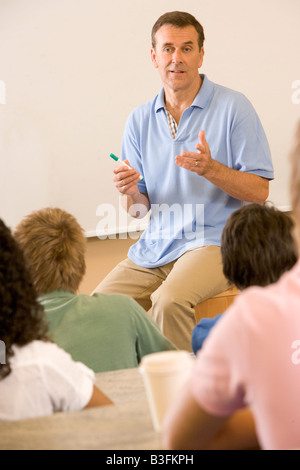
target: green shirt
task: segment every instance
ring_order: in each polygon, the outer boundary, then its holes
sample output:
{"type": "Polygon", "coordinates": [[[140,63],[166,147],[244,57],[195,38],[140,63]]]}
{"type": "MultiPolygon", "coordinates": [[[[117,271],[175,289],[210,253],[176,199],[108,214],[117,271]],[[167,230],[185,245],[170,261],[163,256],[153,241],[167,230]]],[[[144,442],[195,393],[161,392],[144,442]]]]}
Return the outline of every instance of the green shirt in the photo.
{"type": "Polygon", "coordinates": [[[95,294],[91,296],[82,294],[78,295],[68,291],[61,290],[41,295],[39,299],[44,308],[49,325],[51,336],[55,343],[70,354],[74,360],[82,362],[96,372],[136,367],[144,355],[159,351],[177,349],[170,341],[162,335],[158,326],[138,303],[130,297],[119,294],[95,294]]]}

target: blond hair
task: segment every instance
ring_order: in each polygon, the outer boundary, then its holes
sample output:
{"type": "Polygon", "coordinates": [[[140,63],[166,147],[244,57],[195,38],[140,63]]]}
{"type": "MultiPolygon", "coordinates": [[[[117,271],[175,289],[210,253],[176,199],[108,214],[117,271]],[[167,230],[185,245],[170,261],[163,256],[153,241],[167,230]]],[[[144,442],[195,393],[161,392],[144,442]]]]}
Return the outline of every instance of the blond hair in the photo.
{"type": "Polygon", "coordinates": [[[23,219],[17,227],[14,234],[15,238],[19,244],[27,260],[32,277],[38,294],[47,293],[57,290],[70,290],[76,292],[83,277],[86,269],[85,260],[86,240],[82,229],[76,219],[65,211],[58,208],[46,208],[33,212],[23,219]]]}
{"type": "Polygon", "coordinates": [[[300,122],[299,120],[296,130],[294,144],[290,154],[291,164],[290,190],[293,215],[295,219],[295,237],[299,248],[300,246],[300,122]]]}

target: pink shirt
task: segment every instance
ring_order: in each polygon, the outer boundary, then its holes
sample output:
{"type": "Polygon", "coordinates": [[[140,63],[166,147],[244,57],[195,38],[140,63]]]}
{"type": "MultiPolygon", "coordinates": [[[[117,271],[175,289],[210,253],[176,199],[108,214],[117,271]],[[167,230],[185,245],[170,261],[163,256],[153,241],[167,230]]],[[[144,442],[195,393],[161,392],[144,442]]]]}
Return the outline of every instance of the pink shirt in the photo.
{"type": "Polygon", "coordinates": [[[234,303],[214,327],[197,357],[192,383],[193,394],[200,406],[210,414],[227,416],[240,408],[249,405],[255,418],[258,438],[262,449],[300,449],[300,260],[291,271],[283,275],[279,282],[265,288],[253,287],[246,290],[237,297],[234,303]]]}

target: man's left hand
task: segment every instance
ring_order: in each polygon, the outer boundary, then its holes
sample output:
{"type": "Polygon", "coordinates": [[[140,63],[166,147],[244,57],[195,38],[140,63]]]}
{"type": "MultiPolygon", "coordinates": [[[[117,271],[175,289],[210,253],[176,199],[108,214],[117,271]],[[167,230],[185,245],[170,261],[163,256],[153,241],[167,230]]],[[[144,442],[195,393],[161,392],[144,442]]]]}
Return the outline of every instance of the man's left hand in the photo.
{"type": "Polygon", "coordinates": [[[194,172],[201,176],[205,176],[208,172],[212,170],[213,163],[214,161],[211,157],[210,149],[208,144],[205,138],[205,133],[202,129],[199,133],[199,142],[196,146],[197,152],[191,152],[185,151],[180,155],[176,155],[175,159],[175,163],[179,166],[194,172]]]}

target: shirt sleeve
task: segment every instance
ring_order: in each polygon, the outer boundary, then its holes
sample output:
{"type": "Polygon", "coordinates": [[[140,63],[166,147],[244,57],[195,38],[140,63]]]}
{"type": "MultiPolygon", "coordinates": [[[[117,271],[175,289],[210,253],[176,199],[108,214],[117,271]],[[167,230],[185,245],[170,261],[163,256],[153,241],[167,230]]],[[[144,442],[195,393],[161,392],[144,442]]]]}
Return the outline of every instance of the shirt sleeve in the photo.
{"type": "Polygon", "coordinates": [[[253,106],[245,96],[241,95],[241,97],[236,115],[233,119],[232,125],[231,144],[232,153],[234,164],[234,169],[255,174],[270,180],[274,179],[274,173],[270,150],[266,135],[259,118],[253,106]]]}
{"type": "MultiPolygon", "coordinates": [[[[136,121],[136,112],[132,112],[129,116],[126,124],[122,142],[121,155],[121,160],[128,160],[133,168],[135,168],[144,178],[144,174],[142,160],[140,149],[138,142],[139,138],[138,131],[138,127],[136,121]]],[[[147,194],[147,189],[145,179],[138,182],[138,188],[141,193],[147,194]]]]}
{"type": "Polygon", "coordinates": [[[200,320],[194,329],[192,333],[192,348],[195,355],[202,347],[205,340],[210,333],[211,330],[220,318],[222,314],[220,314],[213,318],[204,318],[200,319],[200,320]]]}
{"type": "Polygon", "coordinates": [[[214,327],[202,348],[197,355],[195,368],[191,382],[192,392],[194,397],[197,402],[204,410],[213,415],[226,416],[231,414],[240,408],[246,406],[245,393],[245,384],[247,380],[247,342],[240,313],[237,306],[238,302],[235,302],[234,306],[231,306],[214,327]]]}
{"type": "Polygon", "coordinates": [[[74,411],[83,409],[88,403],[92,396],[95,379],[95,375],[93,371],[80,362],[75,362],[70,355],[53,343],[49,343],[47,357],[44,356],[40,365],[42,369],[44,382],[52,402],[54,412],[63,411],[74,411]]]}

